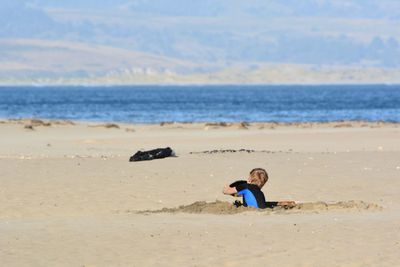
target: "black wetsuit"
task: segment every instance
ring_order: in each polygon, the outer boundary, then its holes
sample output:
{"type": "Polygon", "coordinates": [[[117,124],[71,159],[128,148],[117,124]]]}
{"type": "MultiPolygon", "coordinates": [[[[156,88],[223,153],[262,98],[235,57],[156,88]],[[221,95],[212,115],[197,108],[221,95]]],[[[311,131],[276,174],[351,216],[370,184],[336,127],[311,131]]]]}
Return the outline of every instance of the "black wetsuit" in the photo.
{"type": "Polygon", "coordinates": [[[238,196],[243,196],[243,205],[245,206],[249,206],[263,209],[267,207],[266,204],[265,197],[263,193],[257,185],[246,183],[242,183],[235,186],[237,193],[238,196]]]}

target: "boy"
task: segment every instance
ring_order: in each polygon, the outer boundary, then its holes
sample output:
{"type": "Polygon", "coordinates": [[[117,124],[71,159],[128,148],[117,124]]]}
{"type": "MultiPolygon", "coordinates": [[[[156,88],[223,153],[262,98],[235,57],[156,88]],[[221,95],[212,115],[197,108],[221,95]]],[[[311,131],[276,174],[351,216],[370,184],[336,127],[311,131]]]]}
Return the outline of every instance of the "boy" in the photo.
{"type": "Polygon", "coordinates": [[[261,189],[265,184],[268,180],[268,174],[264,169],[260,168],[256,168],[251,171],[247,181],[233,183],[231,186],[226,185],[223,190],[223,194],[238,196],[243,196],[243,206],[249,206],[263,209],[267,207],[266,204],[265,197],[261,189]]]}
{"type": "Polygon", "coordinates": [[[224,194],[235,196],[243,196],[243,205],[263,209],[267,208],[272,208],[276,206],[280,206],[286,209],[295,207],[296,203],[293,201],[265,202],[265,197],[261,189],[265,184],[268,180],[268,175],[265,169],[260,168],[256,168],[251,170],[247,181],[238,181],[231,184],[230,186],[226,185],[223,190],[224,194]]]}

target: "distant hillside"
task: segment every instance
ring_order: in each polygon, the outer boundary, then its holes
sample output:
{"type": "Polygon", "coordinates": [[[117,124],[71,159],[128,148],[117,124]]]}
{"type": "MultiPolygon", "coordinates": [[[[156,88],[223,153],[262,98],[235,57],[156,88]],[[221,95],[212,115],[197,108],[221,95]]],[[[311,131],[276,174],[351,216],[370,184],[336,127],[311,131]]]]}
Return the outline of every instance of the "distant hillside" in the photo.
{"type": "Polygon", "coordinates": [[[247,62],[252,61],[263,62],[309,64],[353,64],[378,67],[400,67],[400,1],[386,0],[299,0],[254,0],[250,1],[232,0],[206,0],[198,1],[176,0],[88,0],[84,1],[70,0],[22,0],[18,1],[0,0],[0,38],[10,39],[21,38],[70,41],[109,46],[199,62],[247,62]]]}
{"type": "Polygon", "coordinates": [[[48,41],[32,39],[0,39],[0,49],[2,52],[0,70],[0,78],[14,77],[17,78],[41,78],[46,77],[53,78],[62,77],[87,78],[95,76],[101,76],[114,75],[117,73],[138,73],[149,74],[153,71],[164,73],[175,72],[184,73],[198,70],[197,65],[184,61],[146,53],[99,45],[91,45],[84,43],[77,43],[61,41],[48,41]]]}
{"type": "Polygon", "coordinates": [[[56,84],[60,85],[77,84],[99,85],[104,84],[208,84],[272,84],[281,83],[292,84],[361,83],[400,83],[400,70],[392,68],[352,67],[340,65],[332,66],[315,66],[311,64],[276,64],[253,62],[231,64],[213,63],[202,64],[118,48],[98,45],[60,41],[47,41],[31,39],[20,39],[6,40],[2,39],[0,43],[1,54],[0,77],[0,84],[56,84]]]}
{"type": "Polygon", "coordinates": [[[57,0],[0,0],[0,83],[38,82],[105,81],[111,80],[119,83],[154,82],[227,82],[242,81],[247,82],[329,81],[346,82],[353,81],[368,82],[372,81],[387,82],[397,81],[397,71],[400,67],[400,1],[388,0],[283,0],[206,0],[198,1],[176,0],[57,0]],[[266,75],[263,70],[268,73],[280,70],[280,74],[266,75]],[[303,71],[287,72],[287,66],[294,69],[303,71]]]}

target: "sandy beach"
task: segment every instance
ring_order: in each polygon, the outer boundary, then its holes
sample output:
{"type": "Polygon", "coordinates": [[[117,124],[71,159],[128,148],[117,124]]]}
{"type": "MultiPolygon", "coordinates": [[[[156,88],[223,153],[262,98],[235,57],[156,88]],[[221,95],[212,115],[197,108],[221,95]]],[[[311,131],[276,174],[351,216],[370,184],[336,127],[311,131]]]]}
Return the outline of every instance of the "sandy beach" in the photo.
{"type": "Polygon", "coordinates": [[[306,266],[400,266],[400,124],[393,123],[343,122],[294,124],[260,123],[207,124],[203,123],[165,123],[161,125],[111,124],[37,120],[12,120],[2,119],[0,123],[0,266],[306,266]],[[243,212],[224,212],[227,203],[237,199],[222,194],[223,185],[247,176],[253,167],[264,167],[271,177],[263,190],[268,200],[292,200],[306,205],[298,209],[257,211],[250,209],[243,212]],[[176,157],[138,162],[127,161],[136,151],[170,146],[176,153],[176,157]],[[203,204],[205,209],[192,208],[203,204]]]}

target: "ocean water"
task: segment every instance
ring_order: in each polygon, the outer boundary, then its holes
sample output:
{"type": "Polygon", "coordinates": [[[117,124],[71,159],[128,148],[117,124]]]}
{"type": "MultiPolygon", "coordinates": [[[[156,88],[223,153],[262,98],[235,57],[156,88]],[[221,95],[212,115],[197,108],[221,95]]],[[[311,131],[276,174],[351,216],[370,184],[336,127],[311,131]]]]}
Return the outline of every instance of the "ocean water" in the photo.
{"type": "Polygon", "coordinates": [[[308,122],[350,120],[385,121],[400,122],[400,85],[330,85],[328,86],[139,86],[123,87],[119,86],[111,87],[0,87],[0,118],[31,118],[64,119],[88,121],[154,123],[165,121],[190,122],[232,122],[236,121],[261,122],[269,121],[288,122],[308,122]]]}

